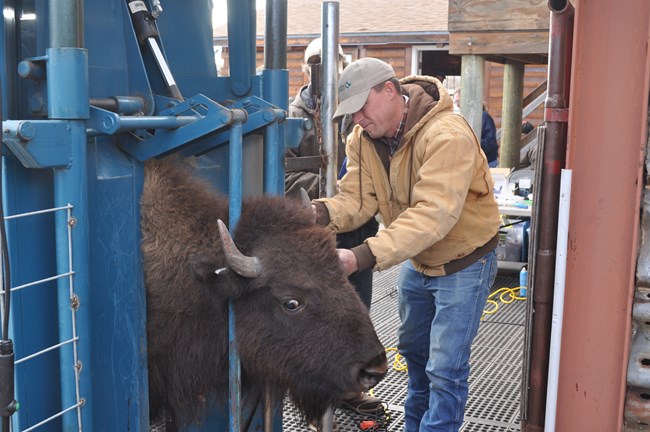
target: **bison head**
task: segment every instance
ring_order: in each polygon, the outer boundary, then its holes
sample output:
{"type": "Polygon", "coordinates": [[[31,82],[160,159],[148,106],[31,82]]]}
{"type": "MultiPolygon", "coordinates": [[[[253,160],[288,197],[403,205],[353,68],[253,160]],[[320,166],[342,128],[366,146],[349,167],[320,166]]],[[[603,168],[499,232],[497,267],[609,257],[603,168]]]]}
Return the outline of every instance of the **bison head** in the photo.
{"type": "Polygon", "coordinates": [[[247,202],[236,231],[236,238],[248,255],[241,253],[231,238],[225,225],[219,220],[220,239],[230,272],[223,272],[222,279],[231,279],[225,285],[238,288],[230,291],[236,315],[237,335],[245,385],[271,389],[277,398],[287,391],[298,408],[311,420],[321,417],[327,407],[349,394],[368,390],[382,379],[387,369],[385,351],[377,337],[365,307],[344,275],[336,253],[334,237],[328,229],[313,225],[310,211],[278,198],[266,198],[247,202]]]}

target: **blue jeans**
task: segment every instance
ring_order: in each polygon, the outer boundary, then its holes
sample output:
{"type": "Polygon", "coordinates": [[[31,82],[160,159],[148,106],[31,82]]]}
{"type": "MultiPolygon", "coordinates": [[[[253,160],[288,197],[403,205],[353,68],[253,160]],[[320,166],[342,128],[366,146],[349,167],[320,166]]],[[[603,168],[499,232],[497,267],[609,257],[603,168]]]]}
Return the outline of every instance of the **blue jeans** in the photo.
{"type": "Polygon", "coordinates": [[[431,432],[435,431],[456,432],[462,425],[468,392],[469,362],[471,345],[476,335],[489,292],[497,273],[496,253],[492,251],[467,268],[453,274],[439,277],[429,277],[415,270],[410,261],[404,263],[398,280],[399,294],[399,309],[401,324],[399,331],[399,352],[406,359],[409,379],[405,404],[405,432],[431,432]]]}

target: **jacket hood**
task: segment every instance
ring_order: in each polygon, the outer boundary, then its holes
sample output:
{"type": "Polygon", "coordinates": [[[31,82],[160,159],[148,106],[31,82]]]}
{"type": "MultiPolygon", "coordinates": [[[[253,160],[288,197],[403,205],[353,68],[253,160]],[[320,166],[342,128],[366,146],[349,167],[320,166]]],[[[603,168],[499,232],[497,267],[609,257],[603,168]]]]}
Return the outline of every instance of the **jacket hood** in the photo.
{"type": "Polygon", "coordinates": [[[409,97],[409,113],[405,127],[405,131],[402,141],[406,142],[425,124],[433,117],[442,112],[453,112],[453,101],[451,97],[440,81],[434,77],[426,76],[413,75],[403,78],[400,82],[409,97]]]}

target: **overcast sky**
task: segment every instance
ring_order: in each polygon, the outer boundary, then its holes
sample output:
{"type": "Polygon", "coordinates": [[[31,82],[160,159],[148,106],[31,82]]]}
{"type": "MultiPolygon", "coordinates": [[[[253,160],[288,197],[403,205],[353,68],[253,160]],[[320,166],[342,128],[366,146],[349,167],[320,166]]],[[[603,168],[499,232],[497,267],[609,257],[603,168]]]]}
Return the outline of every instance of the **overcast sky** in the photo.
{"type": "MultiPolygon", "coordinates": [[[[213,25],[215,27],[224,23],[227,21],[227,0],[213,0],[213,25]]],[[[256,5],[258,10],[265,7],[265,0],[256,0],[256,5]]]]}

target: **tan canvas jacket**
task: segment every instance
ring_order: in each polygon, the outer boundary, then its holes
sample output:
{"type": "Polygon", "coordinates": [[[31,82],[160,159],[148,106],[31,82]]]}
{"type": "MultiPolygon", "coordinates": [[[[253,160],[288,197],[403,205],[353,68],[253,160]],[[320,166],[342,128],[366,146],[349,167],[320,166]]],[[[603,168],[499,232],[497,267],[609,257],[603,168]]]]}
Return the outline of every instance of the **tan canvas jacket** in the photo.
{"type": "Polygon", "coordinates": [[[444,264],[463,257],[489,242],[497,233],[500,223],[497,204],[493,194],[493,183],[486,158],[475,135],[463,117],[453,113],[451,97],[436,78],[424,76],[409,76],[400,81],[409,97],[409,111],[406,130],[400,145],[390,161],[387,173],[375,148],[376,143],[357,125],[350,135],[346,147],[348,172],[341,181],[340,193],[331,198],[316,200],[325,204],[329,213],[330,227],[339,232],[354,230],[379,212],[385,228],[366,242],[377,261],[374,270],[383,270],[411,258],[416,269],[430,276],[445,275],[444,264]],[[419,120],[411,115],[420,115],[419,120]]]}

